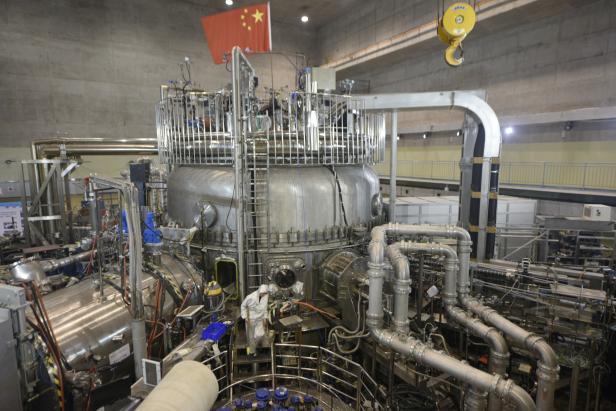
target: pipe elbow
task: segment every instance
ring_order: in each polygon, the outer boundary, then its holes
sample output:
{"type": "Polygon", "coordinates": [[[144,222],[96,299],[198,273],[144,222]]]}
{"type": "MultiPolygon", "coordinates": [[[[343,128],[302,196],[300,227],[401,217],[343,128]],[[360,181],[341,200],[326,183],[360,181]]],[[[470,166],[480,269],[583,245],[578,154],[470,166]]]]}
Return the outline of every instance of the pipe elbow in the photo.
{"type": "Polygon", "coordinates": [[[451,237],[454,237],[460,241],[469,242],[473,243],[472,242],[470,234],[467,230],[461,227],[451,225],[451,226],[448,227],[452,234],[451,237]]]}
{"type": "Polygon", "coordinates": [[[489,344],[492,350],[499,354],[503,356],[509,356],[509,351],[508,346],[506,340],[500,332],[496,329],[490,326],[485,334],[485,337],[489,344]]]}
{"type": "Polygon", "coordinates": [[[524,390],[524,389],[517,385],[513,384],[510,388],[508,393],[506,397],[511,403],[515,404],[517,411],[531,411],[536,410],[536,406],[532,398],[529,393],[524,390]]]}
{"type": "Polygon", "coordinates": [[[535,353],[544,367],[557,370],[559,368],[558,361],[556,354],[552,347],[541,337],[535,334],[531,334],[526,341],[528,349],[535,353]]]}

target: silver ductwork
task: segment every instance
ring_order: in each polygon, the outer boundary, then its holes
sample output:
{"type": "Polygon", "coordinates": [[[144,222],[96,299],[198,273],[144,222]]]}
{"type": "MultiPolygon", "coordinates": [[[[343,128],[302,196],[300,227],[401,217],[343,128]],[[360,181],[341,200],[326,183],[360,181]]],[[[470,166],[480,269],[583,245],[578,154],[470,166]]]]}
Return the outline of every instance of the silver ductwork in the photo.
{"type": "MultiPolygon", "coordinates": [[[[554,351],[541,337],[527,331],[501,316],[494,310],[484,306],[478,301],[468,296],[470,285],[468,271],[470,256],[470,236],[465,230],[452,226],[409,225],[387,224],[372,229],[372,239],[368,248],[370,256],[368,275],[369,279],[369,305],[366,322],[371,330],[379,330],[383,323],[383,315],[382,294],[385,264],[384,259],[387,244],[385,239],[389,235],[408,235],[453,238],[457,239],[460,256],[457,287],[454,277],[452,282],[451,266],[455,263],[446,264],[450,271],[446,276],[446,283],[443,298],[446,306],[453,306],[447,310],[453,320],[458,320],[476,335],[480,336],[490,343],[491,353],[495,354],[491,368],[506,369],[506,344],[491,328],[479,322],[455,306],[456,299],[483,320],[509,336],[515,344],[531,351],[539,360],[537,369],[538,387],[536,402],[538,410],[552,410],[553,406],[555,383],[558,379],[558,363],[554,351]]],[[[450,258],[453,250],[444,251],[444,246],[440,245],[433,250],[439,250],[450,258]]],[[[398,325],[400,324],[403,308],[398,307],[397,314],[398,325]]],[[[394,269],[400,259],[394,258],[394,269]]],[[[498,395],[494,390],[488,390],[489,394],[498,395]]],[[[424,246],[423,251],[427,251],[432,245],[424,246]]],[[[493,400],[491,407],[498,408],[493,400]]],[[[390,255],[396,256],[396,252],[390,251],[390,255]]],[[[516,401],[523,401],[520,396],[516,401]]]]}
{"type": "Polygon", "coordinates": [[[10,265],[10,272],[13,279],[26,282],[33,281],[39,283],[44,281],[47,273],[89,258],[96,253],[96,250],[91,250],[56,259],[42,260],[32,259],[28,259],[16,262],[10,265]]]}
{"type": "Polygon", "coordinates": [[[511,380],[505,379],[501,376],[492,374],[482,371],[439,351],[433,350],[414,338],[398,334],[392,331],[378,328],[373,328],[371,332],[374,338],[381,344],[388,347],[401,355],[409,357],[421,364],[441,371],[482,391],[494,394],[499,398],[505,399],[514,404],[519,411],[535,410],[535,404],[529,394],[511,380]]]}
{"type": "MultiPolygon", "coordinates": [[[[495,328],[487,326],[479,320],[471,316],[456,305],[456,267],[458,260],[455,250],[447,245],[432,243],[413,243],[403,241],[387,246],[387,254],[396,272],[408,273],[409,269],[409,264],[405,254],[416,253],[421,253],[433,255],[440,255],[445,257],[445,290],[443,294],[444,308],[449,318],[462,325],[474,335],[483,339],[490,348],[489,363],[489,371],[495,375],[505,376],[509,360],[509,353],[507,344],[504,338],[495,328]],[[390,256],[396,256],[395,263],[390,256]]],[[[399,294],[395,294],[394,307],[394,325],[398,331],[397,324],[400,320],[395,317],[408,319],[408,290],[407,295],[399,300],[399,294]]],[[[489,410],[498,410],[502,408],[502,402],[493,391],[489,396],[489,410]]],[[[475,400],[479,401],[479,392],[475,400]]],[[[400,276],[396,274],[396,280],[400,276]]]]}

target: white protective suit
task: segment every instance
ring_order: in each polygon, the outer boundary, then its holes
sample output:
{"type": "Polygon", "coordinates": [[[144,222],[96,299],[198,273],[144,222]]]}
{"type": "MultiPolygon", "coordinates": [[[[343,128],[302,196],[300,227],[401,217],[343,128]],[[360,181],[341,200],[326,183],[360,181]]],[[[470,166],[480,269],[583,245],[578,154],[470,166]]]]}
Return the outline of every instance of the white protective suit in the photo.
{"type": "Polygon", "coordinates": [[[244,300],[241,305],[241,317],[246,321],[246,332],[248,345],[252,353],[254,353],[258,344],[266,334],[267,330],[268,301],[269,295],[268,285],[263,284],[255,291],[249,294],[244,300]]]}

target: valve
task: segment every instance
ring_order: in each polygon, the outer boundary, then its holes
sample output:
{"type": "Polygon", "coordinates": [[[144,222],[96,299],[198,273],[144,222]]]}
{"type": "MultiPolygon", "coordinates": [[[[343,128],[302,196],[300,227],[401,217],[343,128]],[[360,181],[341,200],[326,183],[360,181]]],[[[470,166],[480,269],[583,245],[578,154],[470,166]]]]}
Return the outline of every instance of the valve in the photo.
{"type": "Polygon", "coordinates": [[[453,4],[444,12],[437,25],[437,33],[440,40],[449,46],[444,53],[446,63],[452,67],[456,67],[462,64],[464,60],[463,53],[462,42],[473,29],[476,22],[476,14],[473,7],[470,4],[462,2],[458,2],[453,4]]]}

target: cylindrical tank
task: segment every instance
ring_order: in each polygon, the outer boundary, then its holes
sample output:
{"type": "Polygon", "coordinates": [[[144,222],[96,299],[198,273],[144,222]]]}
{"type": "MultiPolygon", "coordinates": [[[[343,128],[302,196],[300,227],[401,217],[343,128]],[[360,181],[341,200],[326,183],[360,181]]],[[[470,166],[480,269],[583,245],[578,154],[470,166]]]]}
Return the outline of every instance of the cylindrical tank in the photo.
{"type": "MultiPolygon", "coordinates": [[[[45,306],[60,349],[66,358],[71,367],[78,370],[87,370],[92,366],[95,356],[99,362],[106,363],[124,356],[123,351],[131,340],[131,315],[124,302],[119,292],[109,285],[105,285],[105,298],[101,301],[99,291],[93,288],[91,280],[86,279],[72,286],[58,290],[43,297],[45,306]]],[[[178,287],[185,281],[190,281],[185,268],[180,267],[178,261],[165,255],[164,264],[173,270],[173,279],[179,282],[178,287]]],[[[143,287],[146,303],[153,292],[154,278],[144,274],[143,287]]],[[[163,312],[169,314],[175,306],[171,297],[167,295],[163,312]]]]}
{"type": "MultiPolygon", "coordinates": [[[[289,283],[288,274],[305,283],[308,293],[311,293],[312,272],[330,251],[345,246],[356,246],[364,241],[371,227],[383,221],[378,177],[370,166],[360,164],[339,166],[271,167],[268,172],[267,190],[260,201],[253,220],[246,225],[246,231],[259,230],[257,245],[251,245],[257,249],[264,274],[276,282],[278,272],[285,273],[285,281],[289,283]]],[[[180,166],[169,175],[168,186],[168,212],[171,219],[185,227],[196,226],[202,230],[204,248],[211,262],[221,255],[236,256],[235,232],[237,197],[234,192],[234,171],[232,167],[216,166],[180,166]]]]}

